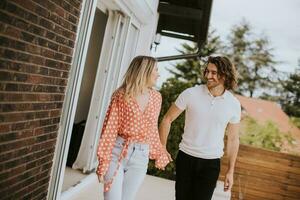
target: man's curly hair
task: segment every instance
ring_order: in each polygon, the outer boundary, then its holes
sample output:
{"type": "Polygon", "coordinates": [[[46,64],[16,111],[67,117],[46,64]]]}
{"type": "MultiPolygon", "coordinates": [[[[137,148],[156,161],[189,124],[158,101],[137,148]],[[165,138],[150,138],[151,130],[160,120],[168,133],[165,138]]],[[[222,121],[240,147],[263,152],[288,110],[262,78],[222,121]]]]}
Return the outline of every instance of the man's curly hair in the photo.
{"type": "Polygon", "coordinates": [[[236,88],[237,86],[237,73],[235,67],[232,63],[227,57],[223,56],[215,56],[217,57],[209,56],[206,65],[204,72],[204,76],[206,74],[206,70],[207,66],[209,63],[214,64],[217,68],[218,72],[218,76],[223,77],[224,77],[224,85],[225,89],[230,90],[232,90],[236,88]]]}

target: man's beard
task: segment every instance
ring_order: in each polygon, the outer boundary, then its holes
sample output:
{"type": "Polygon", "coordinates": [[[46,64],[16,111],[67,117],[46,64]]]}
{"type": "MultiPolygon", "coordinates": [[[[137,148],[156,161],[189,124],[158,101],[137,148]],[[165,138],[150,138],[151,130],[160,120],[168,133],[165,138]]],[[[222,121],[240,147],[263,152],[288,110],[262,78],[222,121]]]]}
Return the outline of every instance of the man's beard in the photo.
{"type": "Polygon", "coordinates": [[[221,85],[220,83],[212,82],[211,83],[207,82],[207,86],[209,89],[213,89],[216,88],[221,85]]]}

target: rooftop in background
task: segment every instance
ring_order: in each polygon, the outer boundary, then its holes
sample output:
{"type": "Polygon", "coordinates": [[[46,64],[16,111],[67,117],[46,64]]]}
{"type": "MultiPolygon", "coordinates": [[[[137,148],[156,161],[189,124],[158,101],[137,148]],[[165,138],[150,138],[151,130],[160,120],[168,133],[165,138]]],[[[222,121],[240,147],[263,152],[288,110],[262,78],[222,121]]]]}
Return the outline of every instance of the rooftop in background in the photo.
{"type": "Polygon", "coordinates": [[[245,113],[247,115],[253,118],[258,122],[260,123],[264,123],[268,121],[269,120],[275,123],[278,127],[280,131],[285,132],[290,132],[292,136],[295,140],[296,140],[297,144],[296,150],[300,152],[300,129],[298,128],[290,122],[290,118],[289,117],[281,108],[277,103],[270,101],[253,98],[246,97],[238,95],[234,95],[238,98],[245,113]]]}

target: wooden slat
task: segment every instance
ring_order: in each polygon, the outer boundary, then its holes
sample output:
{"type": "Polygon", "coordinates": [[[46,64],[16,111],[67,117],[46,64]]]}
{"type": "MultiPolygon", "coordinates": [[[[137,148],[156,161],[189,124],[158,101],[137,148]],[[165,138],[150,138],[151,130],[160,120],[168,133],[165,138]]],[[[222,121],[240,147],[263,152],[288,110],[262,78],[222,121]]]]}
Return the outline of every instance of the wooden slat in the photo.
{"type": "MultiPolygon", "coordinates": [[[[240,200],[239,196],[240,190],[243,194],[243,199],[250,200],[282,200],[280,199],[289,200],[300,200],[300,157],[297,156],[260,149],[244,145],[241,145],[238,156],[235,169],[234,182],[232,190],[232,199],[240,200]]],[[[221,171],[219,179],[223,181],[228,165],[228,160],[226,156],[222,160],[221,171]]]]}

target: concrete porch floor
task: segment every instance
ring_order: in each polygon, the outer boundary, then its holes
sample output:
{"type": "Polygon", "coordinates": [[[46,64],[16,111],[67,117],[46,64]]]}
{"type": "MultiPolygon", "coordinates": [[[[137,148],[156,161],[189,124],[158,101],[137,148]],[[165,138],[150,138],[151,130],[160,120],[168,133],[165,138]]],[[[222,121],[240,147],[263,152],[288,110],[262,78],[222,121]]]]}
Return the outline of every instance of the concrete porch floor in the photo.
{"type": "MultiPolygon", "coordinates": [[[[61,194],[61,200],[103,200],[102,192],[103,190],[103,185],[98,182],[96,174],[84,175],[80,175],[81,171],[69,169],[66,170],[64,183],[68,183],[68,189],[64,186],[65,191],[61,194]],[[78,177],[82,177],[84,178],[78,181],[78,177]],[[70,184],[73,183],[73,185],[70,184]]],[[[169,180],[147,175],[137,195],[136,200],[174,200],[175,192],[175,182],[169,180]]],[[[223,192],[223,183],[220,181],[218,181],[212,200],[230,200],[230,192],[223,192]]]]}

